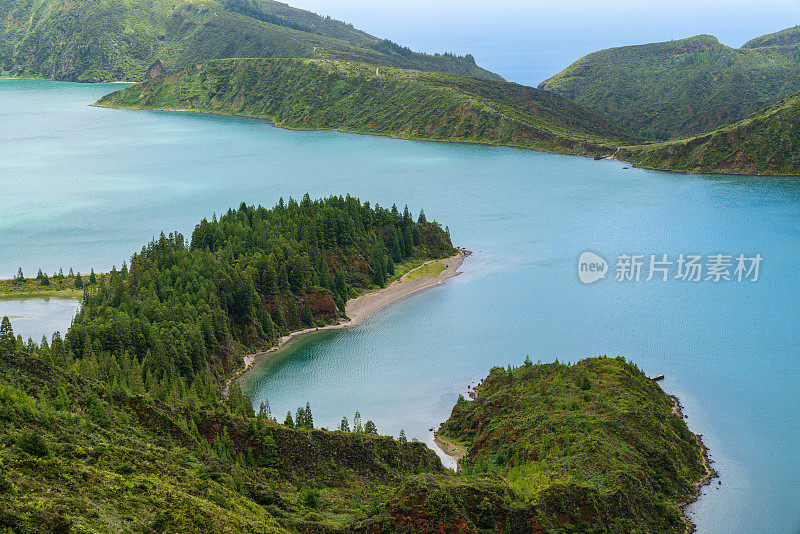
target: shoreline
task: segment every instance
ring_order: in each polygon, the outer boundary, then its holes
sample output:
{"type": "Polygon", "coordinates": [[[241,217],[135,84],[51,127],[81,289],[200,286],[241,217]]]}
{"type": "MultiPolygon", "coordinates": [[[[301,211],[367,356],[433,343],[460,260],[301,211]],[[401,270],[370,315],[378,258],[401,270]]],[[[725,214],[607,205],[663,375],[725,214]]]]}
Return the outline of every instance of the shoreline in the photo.
{"type": "MultiPolygon", "coordinates": [[[[449,143],[463,145],[469,145],[518,149],[557,155],[577,156],[587,158],[594,158],[596,151],[582,152],[559,150],[552,148],[539,148],[531,146],[475,140],[443,139],[429,139],[403,136],[391,133],[379,132],[367,132],[338,127],[328,127],[308,128],[291,126],[275,122],[274,118],[263,116],[197,109],[169,108],[155,108],[131,106],[118,106],[102,104],[98,101],[88,106],[107,109],[124,110],[136,110],[140,111],[188,113],[214,115],[225,117],[245,118],[263,121],[276,128],[292,131],[307,132],[326,132],[381,137],[397,140],[437,143],[449,143]]],[[[611,159],[613,153],[609,153],[604,156],[611,159]]]]}
{"type": "MultiPolygon", "coordinates": [[[[711,484],[712,480],[719,477],[719,474],[711,467],[708,455],[708,449],[702,440],[702,435],[692,433],[696,441],[702,452],[702,463],[706,473],[697,481],[693,485],[693,490],[690,496],[685,500],[678,503],[685,526],[685,534],[690,534],[696,530],[696,525],[689,518],[686,514],[686,508],[698,500],[702,494],[702,488],[711,484]]],[[[678,397],[674,395],[668,394],[672,404],[672,412],[683,420],[686,418],[683,412],[683,408],[678,397]]]]}
{"type": "Polygon", "coordinates": [[[442,284],[449,279],[462,273],[458,270],[466,257],[471,255],[471,251],[461,250],[455,255],[444,259],[430,260],[404,274],[401,279],[380,290],[348,300],[345,307],[347,319],[340,323],[294,331],[278,338],[277,343],[265,351],[249,354],[244,357],[244,366],[227,381],[223,394],[227,396],[230,385],[234,380],[240,380],[260,362],[283,349],[289,342],[311,333],[320,331],[345,329],[355,327],[375,313],[400,300],[422,291],[442,284]],[[426,276],[412,280],[408,280],[408,275],[430,263],[440,263],[445,265],[445,269],[436,276],[426,276]]]}
{"type": "Polygon", "coordinates": [[[438,431],[434,431],[434,443],[441,452],[454,460],[456,466],[455,470],[458,471],[460,460],[464,458],[468,452],[466,448],[451,441],[441,435],[438,431]]]}
{"type": "MultiPolygon", "coordinates": [[[[719,474],[711,467],[711,462],[708,455],[709,450],[702,440],[702,435],[692,433],[701,450],[702,462],[705,472],[701,478],[693,483],[693,491],[686,500],[677,503],[685,528],[684,534],[690,534],[696,531],[696,526],[686,514],[686,509],[702,496],[702,490],[705,486],[710,485],[713,479],[719,478],[719,474]]],[[[460,460],[464,458],[468,452],[464,447],[452,442],[438,432],[434,430],[433,439],[435,445],[442,453],[455,461],[456,471],[458,471],[460,460]]],[[[684,420],[683,408],[678,397],[671,394],[667,394],[672,404],[672,413],[684,420]]]]}
{"type": "MultiPolygon", "coordinates": [[[[96,102],[88,106],[109,109],[206,114],[227,117],[233,117],[246,118],[265,121],[270,125],[277,128],[293,131],[310,132],[335,132],[339,133],[381,137],[399,140],[438,143],[447,143],[519,149],[558,155],[577,156],[587,158],[595,158],[597,153],[560,150],[552,148],[542,148],[506,143],[475,140],[443,139],[429,139],[403,136],[390,133],[378,132],[365,132],[336,127],[318,128],[307,128],[290,126],[274,122],[274,118],[254,115],[196,109],[179,109],[105,105],[96,102]]],[[[633,168],[645,170],[675,174],[700,176],[704,175],[730,177],[751,177],[755,178],[798,179],[800,175],[794,174],[769,173],[763,174],[750,174],[728,170],[706,170],[700,171],[652,167],[638,164],[631,160],[627,160],[617,156],[618,151],[625,146],[610,147],[613,152],[605,154],[599,159],[614,161],[627,164],[633,168]]],[[[104,83],[129,83],[127,82],[100,82],[104,83]]]]}

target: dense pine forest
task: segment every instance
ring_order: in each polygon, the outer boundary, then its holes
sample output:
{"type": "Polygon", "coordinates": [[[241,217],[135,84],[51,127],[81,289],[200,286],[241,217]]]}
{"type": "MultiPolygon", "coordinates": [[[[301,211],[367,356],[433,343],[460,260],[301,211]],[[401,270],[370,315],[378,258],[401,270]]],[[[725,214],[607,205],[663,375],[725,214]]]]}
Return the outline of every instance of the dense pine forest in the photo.
{"type": "Polygon", "coordinates": [[[344,316],[346,300],[366,289],[383,286],[394,275],[395,266],[404,262],[449,256],[455,252],[447,232],[434,222],[427,222],[423,213],[415,223],[407,207],[402,213],[394,206],[389,210],[348,196],[312,201],[307,194],[301,201],[282,201],[272,209],[243,205],[209,221],[205,219],[196,226],[189,243],[177,232],[154,239],[119,270],[114,269],[96,285],[87,287],[83,305],[63,343],[55,341],[51,356],[62,365],[74,361],[82,375],[103,379],[135,393],[147,393],[175,405],[212,403],[224,378],[240,364],[245,351],[263,350],[289,331],[339,322],[344,316]]]}

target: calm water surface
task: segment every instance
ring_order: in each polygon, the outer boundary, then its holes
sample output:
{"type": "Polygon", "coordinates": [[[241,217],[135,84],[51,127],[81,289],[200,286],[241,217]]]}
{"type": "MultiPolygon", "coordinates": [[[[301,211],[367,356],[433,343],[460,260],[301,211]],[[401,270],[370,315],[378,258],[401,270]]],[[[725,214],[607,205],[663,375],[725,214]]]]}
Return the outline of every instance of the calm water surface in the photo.
{"type": "Polygon", "coordinates": [[[75,298],[31,298],[29,299],[0,299],[0,318],[8,316],[15,333],[21,335],[26,342],[29,338],[39,344],[44,336],[50,342],[54,332],[58,331],[63,336],[71,325],[71,321],[80,308],[80,300],[75,298]]]}
{"type": "MultiPolygon", "coordinates": [[[[800,528],[800,329],[800,180],[686,176],[623,168],[622,163],[499,148],[414,142],[327,132],[294,132],[272,128],[262,121],[186,114],[106,110],[87,106],[115,86],[87,86],[50,82],[1,81],[0,92],[0,275],[11,276],[18,270],[104,270],[119,264],[159,231],[179,230],[188,235],[201,218],[244,202],[271,205],[280,197],[348,193],[388,206],[395,202],[448,224],[455,243],[476,252],[463,265],[464,274],[441,286],[391,305],[355,329],[303,339],[249,375],[245,384],[257,403],[267,396],[276,415],[310,402],[317,424],[332,427],[358,410],[384,433],[430,439],[429,430],[446,418],[459,393],[495,365],[520,364],[524,359],[572,361],[597,354],[628,357],[650,374],[666,374],[663,388],[682,397],[691,430],[702,434],[722,477],[691,510],[700,533],[797,533],[800,528]],[[587,286],[577,280],[576,260],[583,250],[592,250],[613,263],[618,254],[761,254],[764,258],[758,282],[660,282],[618,283],[609,278],[587,286]]],[[[75,311],[69,310],[57,326],[63,331],[75,311]]]]}

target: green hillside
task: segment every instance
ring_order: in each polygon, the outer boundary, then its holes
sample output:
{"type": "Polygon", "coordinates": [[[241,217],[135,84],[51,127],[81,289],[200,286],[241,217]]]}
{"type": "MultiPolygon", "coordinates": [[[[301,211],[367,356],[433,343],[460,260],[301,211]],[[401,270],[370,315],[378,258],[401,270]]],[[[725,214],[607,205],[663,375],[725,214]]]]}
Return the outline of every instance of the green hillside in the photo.
{"type": "Polygon", "coordinates": [[[744,49],[754,49],[775,46],[788,46],[800,44],[800,25],[783,30],[755,38],[745,43],[742,47],[744,49]]]}
{"type": "Polygon", "coordinates": [[[563,71],[540,84],[540,88],[562,93],[581,104],[606,113],[626,126],[659,139],[708,131],[737,121],[770,103],[800,90],[800,43],[797,38],[798,29],[791,29],[752,40],[739,50],[719,43],[715,37],[704,35],[673,41],[608,49],[592,53],[578,60],[563,71]]]}
{"type": "Polygon", "coordinates": [[[800,175],[800,94],[795,94],[735,124],[698,136],[649,145],[621,148],[616,156],[644,167],[666,170],[674,170],[690,172],[783,175],[800,175]]]}
{"type": "Polygon", "coordinates": [[[462,76],[374,66],[360,63],[318,60],[229,59],[193,66],[108,95],[98,102],[99,106],[152,109],[175,109],[225,113],[270,119],[280,126],[304,129],[336,129],[353,132],[388,135],[403,138],[505,145],[573,153],[612,153],[619,144],[628,144],[635,139],[603,115],[585,108],[560,95],[506,82],[482,80],[462,76]]]}
{"type": "Polygon", "coordinates": [[[623,359],[599,357],[582,360],[573,365],[555,364],[534,365],[529,362],[516,369],[493,368],[489,375],[475,390],[471,401],[459,400],[451,416],[440,428],[440,434],[466,447],[469,452],[460,464],[466,474],[495,473],[503,478],[518,495],[535,509],[544,532],[632,532],[683,533],[686,525],[678,504],[696,495],[695,484],[705,476],[706,470],[696,436],[690,432],[682,418],[673,411],[672,401],[657,385],[634,366],[623,359]]]}
{"type": "Polygon", "coordinates": [[[445,471],[436,455],[423,444],[385,436],[360,428],[329,431],[315,428],[309,411],[302,408],[292,423],[279,424],[264,405],[256,415],[238,396],[199,405],[163,402],[138,385],[138,360],[123,353],[77,357],[58,336],[49,344],[23,346],[5,321],[0,331],[0,524],[11,532],[174,532],[271,533],[294,532],[360,533],[627,532],[654,533],[684,532],[675,500],[691,494],[690,483],[698,478],[700,449],[680,418],[669,414],[669,400],[629,366],[616,360],[583,362],[572,367],[547,365],[514,370],[510,379],[493,370],[473,402],[459,401],[444,428],[472,443],[461,474],[445,471]],[[506,389],[508,380],[533,387],[534,395],[506,389]],[[486,418],[487,430],[475,433],[477,413],[486,418]],[[591,388],[572,382],[577,376],[590,376],[591,388]],[[520,463],[522,455],[537,455],[536,463],[520,463]]]}
{"type": "Polygon", "coordinates": [[[500,79],[495,75],[476,66],[471,56],[435,55],[420,54],[357,30],[350,25],[269,0],[5,0],[0,5],[0,71],[13,75],[51,78],[58,80],[90,82],[145,79],[148,68],[158,61],[168,70],[212,59],[235,57],[304,57],[335,58],[500,79]]]}
{"type": "Polygon", "coordinates": [[[77,532],[172,532],[257,533],[347,531],[379,514],[399,486],[421,472],[444,477],[444,470],[436,454],[421,443],[404,443],[368,433],[317,430],[307,426],[296,428],[279,424],[267,415],[235,414],[223,403],[201,408],[172,408],[146,394],[132,392],[130,383],[85,376],[71,360],[68,348],[58,340],[53,346],[33,352],[0,349],[0,497],[0,525],[4,531],[24,533],[77,532]]]}

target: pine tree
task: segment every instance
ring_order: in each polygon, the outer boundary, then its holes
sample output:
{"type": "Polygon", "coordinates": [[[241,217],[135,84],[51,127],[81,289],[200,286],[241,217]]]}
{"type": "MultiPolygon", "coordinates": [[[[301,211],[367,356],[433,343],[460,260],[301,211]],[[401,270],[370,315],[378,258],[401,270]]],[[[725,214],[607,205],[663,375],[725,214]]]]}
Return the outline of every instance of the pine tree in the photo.
{"type": "Polygon", "coordinates": [[[356,411],[353,422],[353,431],[357,433],[361,433],[363,432],[362,421],[360,413],[356,411]]]}
{"type": "Polygon", "coordinates": [[[313,429],[314,427],[313,422],[313,418],[310,407],[310,404],[307,402],[304,412],[305,418],[304,422],[304,426],[309,429],[313,429]]]}
{"type": "Polygon", "coordinates": [[[97,281],[95,273],[93,268],[92,267],[90,274],[89,280],[89,284],[91,284],[93,285],[97,283],[97,281]]]}
{"type": "Polygon", "coordinates": [[[343,432],[350,432],[350,429],[348,419],[345,417],[343,417],[341,422],[339,426],[339,430],[343,432]]]}
{"type": "Polygon", "coordinates": [[[343,270],[341,269],[336,272],[334,282],[335,292],[345,304],[348,299],[348,291],[346,282],[343,270]]]}
{"type": "Polygon", "coordinates": [[[288,299],[287,327],[291,330],[298,329],[301,324],[296,307],[294,303],[294,298],[292,297],[288,299]]]}
{"type": "Polygon", "coordinates": [[[260,422],[272,419],[271,411],[268,399],[265,397],[264,401],[260,403],[259,411],[257,416],[260,422]]]}
{"type": "Polygon", "coordinates": [[[21,284],[25,282],[25,280],[22,269],[23,268],[19,267],[17,274],[14,278],[14,282],[17,284],[21,284]]]}
{"type": "Polygon", "coordinates": [[[399,444],[404,445],[407,443],[407,439],[404,430],[401,429],[400,433],[397,440],[399,444]]]}
{"type": "Polygon", "coordinates": [[[378,434],[376,426],[373,421],[369,420],[365,424],[364,428],[364,432],[367,434],[374,435],[378,435],[378,434]]]}
{"type": "Polygon", "coordinates": [[[417,223],[422,224],[428,223],[427,222],[425,215],[424,210],[420,210],[420,212],[417,223]]]}
{"type": "Polygon", "coordinates": [[[242,394],[242,415],[248,418],[254,418],[256,414],[254,410],[252,400],[248,393],[244,392],[242,394]]]}
{"type": "Polygon", "coordinates": [[[82,278],[79,272],[75,277],[74,282],[74,287],[77,289],[82,289],[84,286],[82,278]]]}
{"type": "Polygon", "coordinates": [[[304,325],[309,327],[314,325],[314,320],[312,312],[310,306],[309,300],[310,299],[306,298],[304,303],[303,314],[303,321],[304,325]]]}
{"type": "Polygon", "coordinates": [[[292,428],[294,427],[294,423],[292,418],[291,411],[288,411],[284,423],[285,426],[292,428]]]}
{"type": "Polygon", "coordinates": [[[14,352],[16,345],[14,334],[9,318],[4,316],[0,325],[0,352],[9,353],[14,352]]]}

